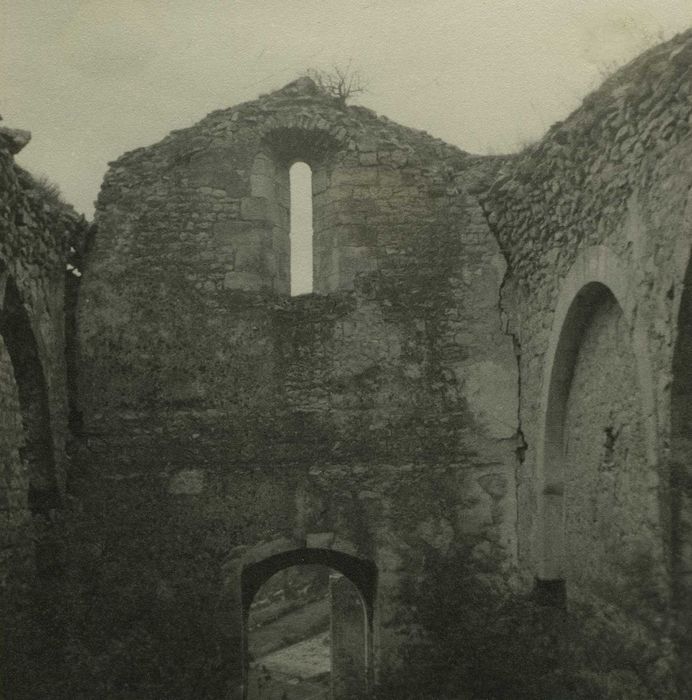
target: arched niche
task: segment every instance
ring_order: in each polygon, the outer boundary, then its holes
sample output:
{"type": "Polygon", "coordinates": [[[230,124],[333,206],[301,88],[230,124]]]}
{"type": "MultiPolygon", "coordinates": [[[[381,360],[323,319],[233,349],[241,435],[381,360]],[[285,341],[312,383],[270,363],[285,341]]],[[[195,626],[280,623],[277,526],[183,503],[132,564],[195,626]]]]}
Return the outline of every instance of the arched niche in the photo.
{"type": "Polygon", "coordinates": [[[652,381],[645,334],[634,319],[628,278],[616,257],[607,249],[600,246],[584,250],[561,285],[546,360],[536,454],[538,507],[536,529],[537,585],[555,601],[566,602],[566,579],[579,591],[588,578],[606,580],[617,564],[631,565],[636,548],[651,549],[651,532],[642,533],[639,522],[643,519],[656,524],[660,519],[660,506],[655,486],[657,454],[652,381]],[[618,549],[618,538],[609,536],[609,527],[621,538],[622,546],[618,549]]]}
{"type": "MultiPolygon", "coordinates": [[[[345,612],[353,613],[353,605],[348,599],[348,590],[355,589],[360,600],[362,619],[362,648],[353,655],[360,667],[355,670],[358,676],[355,680],[364,690],[371,686],[373,674],[372,648],[374,608],[377,579],[376,566],[371,562],[336,550],[312,548],[299,548],[280,552],[245,566],[241,574],[241,587],[243,638],[243,672],[245,693],[247,698],[249,657],[248,652],[248,618],[253,599],[262,586],[282,570],[303,565],[321,565],[341,574],[349,585],[348,589],[338,583],[331,588],[332,602],[332,630],[350,626],[343,616],[345,612]]],[[[334,700],[350,697],[353,686],[339,678],[339,671],[333,667],[332,686],[332,696],[334,700]]],[[[335,649],[338,640],[332,639],[332,652],[351,674],[354,670],[348,662],[349,648],[335,649]]],[[[353,643],[352,634],[343,635],[347,645],[353,643]]]]}
{"type": "Polygon", "coordinates": [[[681,684],[684,696],[692,692],[692,263],[689,263],[684,279],[677,321],[677,337],[673,357],[671,397],[671,489],[671,534],[674,601],[676,617],[677,645],[680,653],[681,684]]]}
{"type": "Polygon", "coordinates": [[[566,542],[565,533],[565,423],[568,399],[581,339],[597,307],[604,302],[610,302],[613,298],[607,287],[600,283],[594,282],[586,285],[576,296],[564,320],[563,329],[556,349],[545,420],[545,431],[543,456],[544,462],[542,490],[543,519],[542,565],[541,578],[545,580],[563,580],[566,574],[565,567],[566,542]]]}
{"type": "MultiPolygon", "coordinates": [[[[22,484],[21,507],[31,515],[30,529],[33,546],[27,554],[32,555],[36,570],[40,575],[48,574],[60,566],[59,548],[53,536],[52,525],[54,513],[61,508],[61,494],[56,470],[47,387],[36,339],[19,291],[12,277],[6,274],[0,276],[2,291],[0,298],[0,330],[5,356],[9,361],[15,388],[9,388],[10,393],[16,392],[14,401],[19,410],[19,434],[15,436],[21,472],[15,476],[14,490],[17,484],[22,484]]],[[[16,496],[11,500],[16,503],[16,496]]]]}
{"type": "Polygon", "coordinates": [[[0,316],[0,333],[11,361],[18,395],[23,431],[20,450],[20,455],[28,470],[28,506],[33,514],[48,516],[49,512],[60,507],[60,494],[56,476],[47,387],[35,337],[25,308],[13,279],[8,276],[5,287],[2,309],[0,316]]]}

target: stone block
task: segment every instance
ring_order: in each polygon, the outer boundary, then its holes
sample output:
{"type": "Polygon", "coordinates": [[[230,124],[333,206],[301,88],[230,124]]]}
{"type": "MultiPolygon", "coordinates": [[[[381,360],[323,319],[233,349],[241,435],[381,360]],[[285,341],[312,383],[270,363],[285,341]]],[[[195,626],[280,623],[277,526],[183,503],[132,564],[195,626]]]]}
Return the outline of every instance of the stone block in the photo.
{"type": "Polygon", "coordinates": [[[377,137],[371,134],[364,134],[357,140],[356,144],[358,149],[361,153],[368,153],[376,151],[378,146],[378,141],[377,137]]]}
{"type": "Polygon", "coordinates": [[[377,230],[375,226],[370,226],[366,224],[355,224],[351,226],[345,225],[341,227],[338,232],[339,243],[343,246],[356,247],[365,247],[374,250],[377,243],[377,230]]]}
{"type": "Polygon", "coordinates": [[[227,273],[224,278],[223,285],[224,289],[229,290],[259,291],[269,283],[256,273],[239,271],[232,271],[227,273]]]}
{"type": "Polygon", "coordinates": [[[204,471],[197,469],[186,469],[180,471],[173,475],[169,481],[168,492],[174,495],[197,495],[203,492],[205,485],[206,476],[204,471]]]}
{"type": "Polygon", "coordinates": [[[448,551],[454,539],[454,531],[451,525],[447,520],[440,518],[430,518],[418,526],[418,534],[427,544],[444,554],[448,551]]]}
{"type": "Polygon", "coordinates": [[[487,493],[494,499],[498,500],[505,496],[507,489],[507,478],[501,474],[489,474],[479,478],[478,482],[481,487],[487,493]]]}
{"type": "Polygon", "coordinates": [[[489,499],[480,500],[472,506],[466,507],[458,507],[458,528],[461,533],[467,535],[482,535],[493,523],[493,519],[489,499]]]}
{"type": "Polygon", "coordinates": [[[493,438],[510,438],[515,434],[518,426],[518,383],[516,365],[512,362],[509,347],[507,351],[508,361],[501,364],[495,361],[487,360],[464,366],[460,372],[464,385],[464,395],[471,411],[480,426],[493,438]]]}
{"type": "Polygon", "coordinates": [[[327,171],[323,168],[313,170],[312,185],[313,196],[316,196],[326,191],[329,186],[329,179],[327,171]]]}
{"type": "Polygon", "coordinates": [[[372,271],[377,269],[377,254],[376,249],[363,246],[358,247],[354,246],[348,246],[339,248],[339,263],[338,267],[339,273],[338,277],[339,281],[338,287],[341,289],[351,289],[356,275],[363,273],[372,271]]]}
{"type": "Polygon", "coordinates": [[[235,252],[235,263],[234,267],[236,272],[248,272],[260,275],[265,271],[265,265],[261,249],[259,245],[239,246],[235,252]]]}
{"type": "Polygon", "coordinates": [[[351,542],[337,535],[334,540],[331,546],[331,549],[345,553],[354,556],[358,556],[359,554],[357,549],[355,545],[351,542]]]}
{"type": "Polygon", "coordinates": [[[334,541],[335,536],[333,532],[322,532],[318,533],[310,533],[306,535],[306,545],[308,548],[329,549],[334,541]]]}
{"type": "Polygon", "coordinates": [[[333,187],[342,186],[367,185],[375,185],[378,180],[378,169],[368,167],[366,168],[360,167],[358,168],[338,169],[334,171],[332,175],[331,186],[329,190],[330,194],[333,187]]]}
{"type": "Polygon", "coordinates": [[[268,205],[267,200],[263,197],[245,197],[241,199],[240,211],[241,219],[247,221],[263,220],[267,218],[268,212],[268,205]]]}
{"type": "Polygon", "coordinates": [[[292,538],[282,537],[277,539],[266,542],[262,542],[247,550],[244,557],[244,564],[249,564],[260,561],[274,555],[287,551],[303,547],[305,542],[292,538]]]}
{"type": "Polygon", "coordinates": [[[248,222],[233,220],[223,220],[215,223],[212,228],[213,238],[214,242],[220,245],[232,245],[242,236],[249,233],[256,224],[248,222]]]}

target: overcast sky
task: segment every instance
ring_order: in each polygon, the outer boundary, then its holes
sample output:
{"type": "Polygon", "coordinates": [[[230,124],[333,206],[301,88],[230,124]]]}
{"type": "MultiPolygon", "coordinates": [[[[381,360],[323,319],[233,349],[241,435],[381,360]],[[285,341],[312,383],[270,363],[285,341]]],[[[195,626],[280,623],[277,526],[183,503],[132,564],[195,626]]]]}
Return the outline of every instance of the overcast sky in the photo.
{"type": "Polygon", "coordinates": [[[692,0],[0,0],[0,110],[6,126],[32,130],[34,138],[17,159],[23,166],[58,183],[65,198],[89,216],[108,162],[128,150],[160,140],[171,130],[193,124],[214,109],[230,106],[282,86],[309,68],[351,63],[368,79],[369,91],[358,101],[400,123],[422,129],[472,152],[507,152],[542,135],[553,122],[568,115],[613,66],[625,62],[651,44],[692,26],[692,0]]]}

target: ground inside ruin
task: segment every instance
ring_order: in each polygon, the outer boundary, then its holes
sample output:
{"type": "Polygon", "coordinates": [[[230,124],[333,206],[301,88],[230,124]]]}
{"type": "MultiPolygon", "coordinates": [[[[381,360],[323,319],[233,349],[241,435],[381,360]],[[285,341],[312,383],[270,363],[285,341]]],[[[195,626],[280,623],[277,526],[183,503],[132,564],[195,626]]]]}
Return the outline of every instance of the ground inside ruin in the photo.
{"type": "Polygon", "coordinates": [[[251,633],[251,660],[248,670],[248,700],[318,700],[330,698],[331,674],[331,650],[329,624],[329,600],[323,599],[288,612],[262,625],[251,633]]]}

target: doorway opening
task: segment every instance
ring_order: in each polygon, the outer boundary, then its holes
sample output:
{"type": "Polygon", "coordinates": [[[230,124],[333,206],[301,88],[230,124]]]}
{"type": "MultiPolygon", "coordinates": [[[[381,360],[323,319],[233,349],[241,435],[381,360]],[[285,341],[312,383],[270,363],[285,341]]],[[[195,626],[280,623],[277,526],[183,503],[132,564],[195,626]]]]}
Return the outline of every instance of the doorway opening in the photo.
{"type": "Polygon", "coordinates": [[[374,566],[368,562],[327,550],[305,549],[277,555],[247,567],[243,573],[244,647],[245,655],[245,697],[249,700],[285,700],[314,698],[340,700],[365,696],[370,685],[374,580],[374,566]]]}

